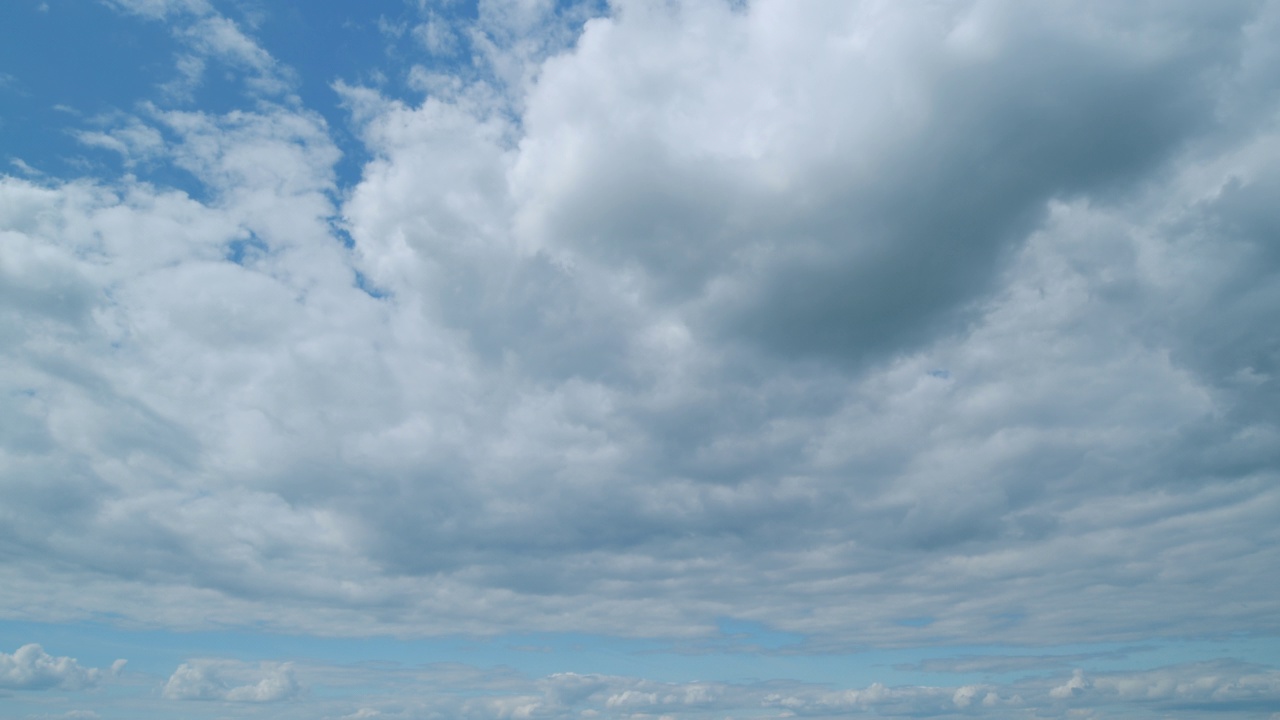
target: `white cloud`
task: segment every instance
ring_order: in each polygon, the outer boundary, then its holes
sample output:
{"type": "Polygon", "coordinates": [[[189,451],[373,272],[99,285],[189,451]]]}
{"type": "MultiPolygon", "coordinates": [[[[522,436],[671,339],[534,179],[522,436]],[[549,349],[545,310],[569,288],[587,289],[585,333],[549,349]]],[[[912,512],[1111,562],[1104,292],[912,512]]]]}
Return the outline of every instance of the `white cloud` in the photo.
{"type": "MultiPolygon", "coordinates": [[[[852,713],[875,717],[1012,717],[1071,718],[1092,712],[1104,717],[1131,718],[1165,715],[1208,718],[1272,707],[1280,697],[1280,682],[1274,669],[1234,662],[1192,663],[1151,669],[1044,676],[1034,673],[1008,680],[978,684],[893,685],[879,682],[837,688],[827,685],[783,679],[739,682],[664,682],[622,675],[559,673],[538,677],[503,668],[485,668],[453,663],[404,666],[389,663],[336,665],[196,659],[181,664],[152,698],[132,706],[137,712],[172,713],[172,701],[237,703],[236,714],[248,717],[326,717],[364,720],[371,718],[465,717],[480,720],[528,717],[557,718],[659,716],[712,719],[760,714],[805,717],[841,717],[852,713]]],[[[106,696],[98,710],[115,708],[106,696]]]]}
{"type": "Polygon", "coordinates": [[[278,702],[298,698],[303,690],[294,675],[293,666],[288,663],[262,663],[256,668],[229,661],[193,660],[178,667],[165,684],[162,693],[165,698],[176,700],[215,700],[233,702],[258,703],[278,702]]]}
{"type": "Polygon", "coordinates": [[[153,19],[163,19],[173,15],[189,14],[201,16],[214,12],[212,6],[205,0],[104,0],[109,4],[122,10],[153,19]]]}
{"type": "Polygon", "coordinates": [[[1062,699],[1076,697],[1083,693],[1091,685],[1081,670],[1075,670],[1071,678],[1066,682],[1061,685],[1054,687],[1050,692],[1051,697],[1057,699],[1062,699]]]}
{"type": "MultiPolygon", "coordinates": [[[[0,689],[21,690],[40,690],[54,688],[77,690],[96,685],[104,676],[104,671],[97,668],[86,668],[80,665],[75,658],[50,656],[39,644],[28,644],[19,648],[12,654],[0,653],[0,689]]],[[[117,660],[109,674],[118,674],[123,667],[123,661],[117,660]]]]}
{"type": "Polygon", "coordinates": [[[165,140],[160,131],[154,127],[147,125],[133,117],[121,126],[111,128],[105,131],[80,131],[75,133],[75,137],[83,144],[108,150],[119,154],[127,167],[132,168],[139,163],[155,160],[164,154],[165,140]]]}
{"type": "MultiPolygon", "coordinates": [[[[473,38],[494,69],[414,105],[341,84],[372,158],[354,188],[336,185],[337,146],[319,115],[287,102],[220,114],[154,108],[85,140],[192,172],[209,192],[204,200],[137,181],[0,182],[0,339],[4,350],[1,541],[16,560],[0,569],[0,604],[40,618],[114,614],[178,628],[230,621],[312,632],[422,634],[535,630],[683,636],[709,632],[719,617],[747,617],[841,649],[865,643],[1129,641],[1153,635],[1253,632],[1269,627],[1276,607],[1276,356],[1262,328],[1275,307],[1273,97],[1243,59],[1267,57],[1253,5],[1175,6],[1155,17],[1110,5],[760,3],[624,3],[580,30],[548,4],[485,3],[473,38]]],[[[183,16],[194,57],[277,78],[279,63],[227,18],[183,16]]],[[[874,686],[828,697],[830,707],[908,701],[903,689],[874,686]]],[[[173,692],[259,688],[257,679],[221,686],[190,664],[173,692]]],[[[977,708],[988,695],[946,687],[917,695],[938,706],[977,708]]],[[[666,691],[626,686],[607,696],[626,706],[666,691]]],[[[134,3],[130,7],[159,17],[170,5],[134,3]]],[[[532,711],[521,693],[504,712],[532,711]]]]}
{"type": "MultiPolygon", "coordinates": [[[[616,675],[561,673],[534,678],[505,669],[483,669],[465,665],[444,663],[417,667],[300,665],[296,669],[297,683],[324,691],[295,694],[286,706],[274,706],[267,712],[273,717],[409,718],[431,716],[489,719],[525,717],[570,718],[656,716],[711,718],[753,716],[841,717],[853,712],[872,717],[1015,717],[1069,718],[1092,712],[1108,717],[1145,717],[1161,713],[1195,717],[1265,706],[1277,698],[1273,672],[1239,663],[1189,664],[1148,670],[1091,674],[1088,692],[1065,698],[1053,696],[1052,689],[1069,679],[1033,675],[1008,682],[977,685],[888,685],[877,683],[838,691],[826,685],[789,680],[749,682],[666,682],[616,675]]],[[[208,670],[196,671],[189,666],[174,675],[192,691],[190,698],[223,700],[229,686],[251,687],[272,673],[270,663],[260,667],[220,662],[238,674],[235,679],[220,677],[210,683],[208,670]]]]}
{"type": "MultiPolygon", "coordinates": [[[[222,113],[147,104],[76,133],[81,142],[120,153],[127,169],[178,168],[200,180],[200,197],[132,178],[55,180],[13,161],[29,178],[0,177],[0,557],[0,604],[10,616],[53,622],[113,615],[130,624],[193,630],[232,626],[332,635],[568,632],[689,639],[713,634],[726,617],[800,634],[789,654],[946,643],[1038,646],[1274,633],[1277,606],[1280,361],[1270,327],[1280,302],[1275,43],[1280,3],[1166,3],[1159,10],[1109,3],[616,2],[598,19],[585,4],[483,0],[474,22],[444,21],[422,4],[414,35],[432,52],[461,56],[465,70],[432,63],[401,69],[422,103],[335,81],[370,160],[350,188],[337,182],[338,134],[289,92],[297,78],[238,24],[203,2],[114,1],[116,8],[168,22],[183,45],[170,100],[189,103],[210,68],[228,68],[248,83],[246,108],[222,113]]],[[[1276,670],[1229,660],[1115,673],[1086,652],[921,662],[918,671],[964,673],[955,683],[658,682],[654,679],[447,665],[367,668],[199,659],[184,662],[147,702],[207,699],[275,718],[881,716],[1192,717],[1268,711],[1280,702],[1276,670]]],[[[0,688],[90,688],[108,673],[29,645],[0,658],[0,688]]]]}
{"type": "Polygon", "coordinates": [[[1192,706],[1266,705],[1280,699],[1280,671],[1226,662],[1190,664],[1136,672],[1086,674],[1077,669],[1067,682],[1052,689],[1049,696],[1055,699],[1070,699],[1086,705],[1123,702],[1157,704],[1168,707],[1192,706]]]}
{"type": "MultiPolygon", "coordinates": [[[[251,71],[248,83],[250,90],[265,96],[278,96],[287,93],[296,82],[291,71],[284,68],[263,48],[253,39],[246,35],[235,21],[223,16],[213,15],[201,19],[181,30],[181,36],[189,41],[198,56],[217,60],[231,67],[251,71]]],[[[186,80],[194,82],[199,81],[199,73],[180,67],[186,80]]]]}
{"type": "Polygon", "coordinates": [[[38,177],[43,174],[36,168],[19,158],[13,158],[9,161],[11,165],[24,175],[31,177],[38,177]]]}
{"type": "Polygon", "coordinates": [[[460,51],[460,41],[454,29],[448,20],[436,14],[431,14],[426,21],[415,26],[413,32],[415,39],[430,53],[440,56],[452,56],[460,51]]]}
{"type": "Polygon", "coordinates": [[[222,14],[206,0],[104,0],[110,5],[121,11],[169,23],[173,36],[191,49],[174,59],[178,75],[161,88],[169,100],[190,101],[203,80],[207,64],[211,61],[219,63],[225,68],[244,73],[245,85],[250,94],[263,97],[286,98],[298,81],[294,71],[282,65],[253,38],[244,32],[236,21],[222,14]]]}

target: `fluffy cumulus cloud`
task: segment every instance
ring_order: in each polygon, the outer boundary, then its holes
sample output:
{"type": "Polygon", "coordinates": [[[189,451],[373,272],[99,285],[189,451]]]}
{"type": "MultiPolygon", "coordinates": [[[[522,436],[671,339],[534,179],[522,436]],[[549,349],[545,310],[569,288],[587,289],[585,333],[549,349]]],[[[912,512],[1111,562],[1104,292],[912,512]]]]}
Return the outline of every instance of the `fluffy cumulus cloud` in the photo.
{"type": "Polygon", "coordinates": [[[49,655],[39,644],[28,644],[19,648],[12,654],[0,653],[0,690],[40,690],[52,688],[71,689],[81,689],[95,685],[107,674],[117,674],[123,669],[125,661],[117,660],[107,672],[97,668],[87,668],[80,665],[75,658],[49,655]]]}
{"type": "Polygon", "coordinates": [[[178,667],[165,684],[162,691],[163,698],[177,700],[213,700],[252,703],[267,703],[296,699],[304,690],[296,679],[291,664],[263,663],[253,668],[233,661],[193,660],[178,667]]]}
{"type": "MultiPolygon", "coordinates": [[[[681,0],[588,5],[484,0],[473,18],[447,18],[425,5],[412,35],[436,57],[472,56],[468,64],[406,67],[412,98],[357,81],[335,82],[367,158],[356,181],[339,182],[336,131],[294,94],[296,74],[213,3],[113,0],[141,22],[168,22],[183,51],[169,95],[77,137],[121,156],[127,169],[163,166],[199,180],[200,193],[135,176],[0,180],[0,603],[13,616],[47,620],[110,615],[175,629],[234,624],[331,634],[562,631],[665,637],[705,635],[727,616],[795,633],[815,653],[874,645],[1106,642],[1279,631],[1280,341],[1272,325],[1279,305],[1280,3],[1257,1],[1139,3],[966,1],[923,3],[681,0]],[[244,106],[221,113],[182,105],[210,66],[240,73],[244,106]]],[[[798,714],[975,714],[1026,703],[1065,712],[1134,701],[1162,708],[1261,705],[1276,699],[1274,670],[1182,665],[1147,675],[1066,674],[1037,686],[960,683],[949,686],[751,690],[751,707],[798,714]]],[[[557,706],[606,714],[721,711],[734,689],[556,676],[458,716],[532,717],[557,706]]],[[[164,684],[165,698],[268,702],[298,695],[292,669],[190,661],[164,684]]],[[[334,715],[395,717],[396,708],[368,705],[334,715]]]]}
{"type": "Polygon", "coordinates": [[[535,677],[504,669],[483,669],[463,664],[439,663],[414,668],[241,662],[221,660],[193,660],[179,666],[156,696],[138,706],[139,711],[172,715],[175,701],[206,701],[183,704],[183,713],[252,713],[260,708],[266,717],[406,720],[444,717],[498,720],[517,718],[647,718],[800,717],[806,718],[869,717],[1165,717],[1209,718],[1236,711],[1244,717],[1263,717],[1280,699],[1280,679],[1275,670],[1228,661],[1169,666],[1150,670],[1087,674],[1080,671],[981,684],[888,686],[878,683],[837,691],[828,686],[792,680],[737,682],[664,682],[622,675],[561,673],[535,677]],[[305,687],[325,687],[325,692],[305,692],[305,687]]]}

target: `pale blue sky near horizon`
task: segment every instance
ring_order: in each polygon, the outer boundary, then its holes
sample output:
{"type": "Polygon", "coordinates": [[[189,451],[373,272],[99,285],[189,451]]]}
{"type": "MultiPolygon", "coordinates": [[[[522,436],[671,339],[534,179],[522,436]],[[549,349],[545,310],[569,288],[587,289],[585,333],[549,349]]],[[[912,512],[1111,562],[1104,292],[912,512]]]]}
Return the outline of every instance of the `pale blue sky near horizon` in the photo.
{"type": "MultiPolygon", "coordinates": [[[[427,638],[289,636],[243,628],[201,632],[125,629],[106,621],[53,624],[0,621],[0,639],[15,647],[32,638],[41,638],[52,655],[74,652],[85,665],[107,666],[117,657],[130,657],[129,673],[161,683],[175,666],[195,655],[247,662],[289,661],[304,664],[356,668],[373,666],[408,670],[439,664],[462,664],[513,671],[532,678],[562,673],[639,676],[666,683],[716,682],[748,684],[768,680],[801,681],[836,688],[865,687],[877,682],[900,686],[1010,683],[1030,677],[1051,678],[1068,666],[1098,673],[1123,673],[1176,664],[1232,659],[1262,666],[1275,666],[1278,652],[1270,638],[1227,637],[1210,640],[1158,641],[1134,644],[1106,643],[1040,647],[986,646],[912,647],[897,649],[866,648],[856,652],[815,654],[793,649],[798,636],[771,633],[751,624],[725,623],[719,637],[705,638],[694,648],[678,641],[633,639],[565,634],[508,634],[491,637],[462,636],[427,638]],[[1008,667],[966,671],[928,669],[929,661],[1010,660],[1008,667]]],[[[123,700],[147,691],[145,682],[113,691],[123,700]]],[[[328,690],[337,700],[358,695],[369,687],[328,690]]],[[[98,711],[105,717],[130,717],[130,705],[122,701],[113,713],[98,711]]]]}

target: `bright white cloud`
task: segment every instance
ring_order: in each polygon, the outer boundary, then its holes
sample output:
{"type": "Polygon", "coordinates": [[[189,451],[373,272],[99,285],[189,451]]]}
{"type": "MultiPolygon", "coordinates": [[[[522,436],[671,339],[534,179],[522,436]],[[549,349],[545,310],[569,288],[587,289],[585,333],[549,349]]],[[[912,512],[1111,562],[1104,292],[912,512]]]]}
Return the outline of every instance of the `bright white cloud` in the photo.
{"type": "Polygon", "coordinates": [[[1085,692],[1063,695],[1055,690],[1081,676],[1031,676],[1006,683],[889,686],[877,683],[838,692],[819,684],[788,680],[760,682],[665,682],[615,675],[560,673],[535,678],[501,669],[488,670],[457,664],[434,664],[411,669],[305,665],[289,668],[268,664],[257,666],[222,661],[200,661],[182,665],[168,681],[157,709],[174,700],[201,700],[263,702],[289,700],[269,711],[280,717],[409,718],[428,716],[465,717],[481,720],[523,717],[570,718],[626,718],[641,714],[650,717],[722,718],[726,716],[845,717],[852,713],[875,717],[1079,717],[1094,713],[1110,717],[1141,717],[1164,714],[1213,717],[1215,712],[1264,707],[1280,698],[1273,671],[1234,663],[1176,665],[1147,671],[1101,673],[1082,683],[1085,692]],[[301,686],[326,687],[326,693],[303,693],[301,686]]]}
{"type": "Polygon", "coordinates": [[[124,661],[118,659],[108,671],[80,666],[75,658],[49,655],[39,644],[28,644],[19,648],[12,654],[0,653],[0,689],[17,690],[40,690],[54,688],[77,690],[96,685],[107,673],[118,674],[124,665],[124,661]]]}
{"type": "MultiPolygon", "coordinates": [[[[563,631],[682,637],[708,633],[726,616],[805,634],[813,651],[877,644],[1111,642],[1276,630],[1278,359],[1268,324],[1280,304],[1275,207],[1277,82],[1265,72],[1279,15],[1276,3],[1171,3],[1158,14],[1115,4],[688,2],[619,4],[582,27],[548,3],[484,2],[468,32],[417,31],[442,54],[448,37],[477,51],[473,73],[419,69],[420,103],[338,83],[371,158],[354,187],[338,187],[333,131],[316,113],[288,100],[222,113],[153,107],[78,137],[137,162],[168,163],[200,179],[206,198],[130,179],[0,182],[0,550],[0,606],[33,618],[110,614],[176,628],[228,622],[337,634],[563,631]]],[[[478,716],[769,708],[798,714],[971,712],[1017,704],[1262,702],[1275,694],[1268,670],[1211,683],[1194,678],[1078,674],[1040,683],[770,691],[558,676],[465,705],[478,716]]],[[[133,11],[171,19],[190,48],[190,78],[214,61],[287,84],[288,73],[234,22],[209,10],[167,14],[172,4],[133,2],[133,11]]],[[[297,696],[292,670],[191,661],[164,685],[166,698],[266,701],[297,696]]],[[[338,714],[397,710],[369,703],[338,714]]]]}
{"type": "Polygon", "coordinates": [[[194,660],[178,667],[165,684],[162,694],[166,698],[176,700],[215,700],[232,702],[263,703],[296,699],[304,690],[295,678],[292,664],[264,663],[255,668],[229,661],[194,660]]]}
{"type": "MultiPolygon", "coordinates": [[[[1265,566],[1276,550],[1265,520],[1279,502],[1267,479],[1277,419],[1259,403],[1273,377],[1265,343],[1245,339],[1276,299],[1254,222],[1273,172],[1252,162],[1274,144],[1274,127],[1242,114],[1228,143],[1209,115],[1166,116],[1168,107],[1209,107],[1213,85],[1186,81],[1185,66],[1220,75],[1253,46],[1232,30],[1251,18],[1246,6],[1162,19],[1093,7],[1138,39],[1046,10],[1030,17],[1013,6],[804,6],[761,2],[743,10],[710,3],[620,6],[517,88],[522,115],[488,83],[416,106],[364,96],[364,137],[375,157],[339,209],[333,201],[336,150],[318,116],[284,105],[218,115],[155,109],[85,140],[166,157],[210,188],[207,203],[135,182],[40,185],[12,178],[3,184],[12,436],[6,467],[30,481],[21,508],[83,514],[77,533],[48,535],[25,519],[13,523],[24,543],[126,579],[142,561],[155,581],[207,590],[234,606],[265,593],[275,598],[251,611],[286,625],[309,623],[279,600],[324,597],[337,613],[383,603],[387,622],[433,633],[453,626],[696,633],[718,615],[742,615],[834,639],[910,642],[897,617],[928,617],[943,637],[1123,638],[1147,633],[1149,598],[1167,598],[1160,625],[1229,631],[1256,626],[1270,605],[1265,566]],[[1031,98],[1038,83],[1063,87],[1057,102],[1082,108],[1078,122],[1031,98]],[[1233,604],[1202,581],[1231,567],[1233,604]],[[1223,521],[1257,527],[1254,542],[1219,535],[1223,521]],[[1083,585],[1096,599],[1080,612],[1059,600],[1083,585]],[[1089,150],[1137,133],[1143,140],[1121,152],[1089,150]],[[1195,36],[1167,35],[1160,26],[1208,22],[1195,36]],[[1106,102],[1142,96],[1131,112],[1105,113],[1106,102]],[[1033,138],[1004,143],[1012,116],[1033,138]],[[333,230],[338,212],[355,245],[348,251],[333,230]],[[1104,68],[1060,63],[1062,57],[1105,58],[1104,68]],[[1199,231],[1228,217],[1231,234],[1199,231]],[[387,298],[362,292],[355,271],[387,298]]],[[[207,49],[264,69],[271,62],[228,21],[208,15],[207,49]]],[[[511,32],[539,33],[533,9],[485,10],[511,32]]]]}
{"type": "Polygon", "coordinates": [[[161,132],[154,127],[144,124],[136,119],[132,119],[122,127],[114,127],[106,131],[84,131],[76,133],[77,139],[85,145],[109,150],[120,155],[126,167],[133,168],[139,163],[156,160],[164,155],[166,142],[161,132]]]}
{"type": "MultiPolygon", "coordinates": [[[[250,90],[264,96],[283,96],[297,83],[292,73],[279,65],[275,59],[253,39],[244,33],[236,22],[221,15],[210,15],[199,19],[180,31],[180,36],[188,42],[199,58],[214,59],[234,68],[250,72],[246,84],[250,90]]],[[[199,82],[200,74],[194,66],[184,67],[180,62],[179,67],[187,87],[199,82]]]]}

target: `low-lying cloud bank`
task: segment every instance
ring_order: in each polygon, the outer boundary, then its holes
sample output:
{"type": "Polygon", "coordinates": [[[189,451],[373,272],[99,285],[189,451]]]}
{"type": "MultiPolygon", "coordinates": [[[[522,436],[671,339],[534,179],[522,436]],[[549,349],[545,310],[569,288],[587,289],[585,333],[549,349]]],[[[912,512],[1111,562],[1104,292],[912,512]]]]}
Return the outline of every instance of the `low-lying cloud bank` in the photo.
{"type": "Polygon", "coordinates": [[[850,716],[955,718],[968,717],[1148,717],[1153,713],[1174,713],[1178,717],[1266,717],[1280,699],[1280,673],[1272,669],[1231,661],[1177,665],[1141,671],[1086,673],[1080,670],[1030,676],[1015,680],[947,685],[887,686],[881,683],[845,690],[791,680],[748,682],[660,682],[642,678],[594,674],[560,673],[534,678],[503,668],[484,669],[462,664],[435,664],[418,667],[251,663],[223,660],[195,659],[181,665],[158,693],[133,701],[132,708],[143,716],[172,714],[175,701],[205,701],[183,704],[183,712],[203,718],[234,710],[238,715],[286,718],[383,718],[390,720],[449,717],[488,720],[515,718],[656,718],[791,717],[830,718],[850,716]],[[254,714],[253,704],[271,703],[262,716],[254,714]]]}

